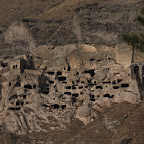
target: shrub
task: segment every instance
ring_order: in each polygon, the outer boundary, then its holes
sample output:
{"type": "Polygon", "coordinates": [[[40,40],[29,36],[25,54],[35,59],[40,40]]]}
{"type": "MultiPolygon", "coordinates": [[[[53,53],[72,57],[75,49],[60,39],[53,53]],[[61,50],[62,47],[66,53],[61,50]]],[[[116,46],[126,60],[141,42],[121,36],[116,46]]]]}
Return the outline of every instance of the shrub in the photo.
{"type": "Polygon", "coordinates": [[[124,33],[122,37],[125,42],[134,46],[134,45],[138,45],[136,44],[140,43],[140,37],[135,33],[130,33],[132,34],[128,33],[125,33],[125,35],[124,33]]]}
{"type": "Polygon", "coordinates": [[[144,8],[142,8],[141,13],[143,16],[144,14],[144,8]]]}
{"type": "MultiPolygon", "coordinates": [[[[122,35],[122,37],[123,41],[133,46],[133,49],[136,48],[142,52],[144,52],[144,32],[138,33],[133,33],[135,32],[131,33],[126,33],[122,35]]],[[[138,16],[137,20],[144,26],[144,8],[142,8],[141,12],[141,16],[138,16]]]]}
{"type": "Polygon", "coordinates": [[[137,20],[143,25],[144,25],[144,18],[142,16],[138,16],[137,20]]]}

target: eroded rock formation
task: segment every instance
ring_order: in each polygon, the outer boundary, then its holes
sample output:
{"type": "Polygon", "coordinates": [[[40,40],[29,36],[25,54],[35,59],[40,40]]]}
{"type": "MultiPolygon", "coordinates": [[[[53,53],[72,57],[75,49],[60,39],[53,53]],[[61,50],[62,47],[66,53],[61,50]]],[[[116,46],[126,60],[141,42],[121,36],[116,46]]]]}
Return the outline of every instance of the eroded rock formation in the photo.
{"type": "Polygon", "coordinates": [[[16,57],[12,59],[1,59],[0,76],[0,98],[1,96],[0,105],[0,126],[5,130],[21,134],[36,131],[46,131],[48,127],[44,127],[44,124],[50,125],[50,129],[65,129],[67,124],[73,119],[77,118],[87,124],[97,118],[99,112],[103,112],[105,109],[110,108],[113,103],[120,103],[126,101],[133,104],[140,102],[143,94],[143,63],[131,63],[132,53],[131,48],[127,45],[118,45],[117,48],[113,48],[104,46],[99,47],[95,47],[91,45],[68,45],[66,46],[41,46],[35,49],[31,55],[26,56],[24,55],[16,57]],[[125,57],[127,53],[128,57],[125,57]]]}

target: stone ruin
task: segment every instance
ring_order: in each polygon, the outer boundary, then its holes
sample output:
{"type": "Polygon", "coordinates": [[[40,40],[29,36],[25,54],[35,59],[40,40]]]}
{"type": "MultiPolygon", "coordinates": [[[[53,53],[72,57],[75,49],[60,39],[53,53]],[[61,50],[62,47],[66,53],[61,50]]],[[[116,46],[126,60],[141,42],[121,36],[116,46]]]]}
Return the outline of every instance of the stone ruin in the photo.
{"type": "Polygon", "coordinates": [[[131,49],[127,46],[127,49],[122,49],[120,45],[119,48],[101,47],[97,48],[89,45],[81,45],[79,46],[73,45],[68,46],[70,51],[68,52],[61,51],[63,47],[49,49],[50,52],[46,54],[47,58],[43,57],[46,51],[39,53],[39,57],[36,57],[36,53],[38,49],[29,56],[22,55],[11,59],[0,59],[0,128],[20,134],[36,131],[46,131],[47,128],[45,124],[51,129],[65,129],[67,124],[74,118],[77,118],[85,124],[93,121],[98,117],[98,113],[103,112],[105,109],[110,108],[113,103],[120,103],[126,101],[133,104],[138,103],[141,101],[143,95],[144,75],[144,63],[131,63],[132,55],[131,49]],[[35,64],[39,61],[42,61],[38,64],[35,64]],[[59,54],[60,58],[56,58],[59,54]]]}

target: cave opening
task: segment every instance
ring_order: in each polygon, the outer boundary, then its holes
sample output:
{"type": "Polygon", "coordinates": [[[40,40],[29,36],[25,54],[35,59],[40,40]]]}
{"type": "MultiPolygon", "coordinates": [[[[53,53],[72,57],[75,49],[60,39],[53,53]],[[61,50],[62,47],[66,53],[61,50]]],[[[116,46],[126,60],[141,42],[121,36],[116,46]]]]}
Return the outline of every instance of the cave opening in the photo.
{"type": "Polygon", "coordinates": [[[2,91],[1,88],[2,90],[1,86],[2,87],[0,83],[0,101],[2,98],[2,91]]]}
{"type": "Polygon", "coordinates": [[[20,106],[21,104],[21,106],[25,104],[24,103],[23,101],[17,101],[16,104],[16,106],[20,106]]]}
{"type": "Polygon", "coordinates": [[[113,86],[113,89],[119,89],[121,87],[117,86],[113,86]]]}
{"type": "Polygon", "coordinates": [[[67,86],[66,89],[71,89],[71,86],[67,86]]]}
{"type": "Polygon", "coordinates": [[[15,87],[21,87],[21,83],[19,79],[15,84],[15,87]]]}
{"type": "Polygon", "coordinates": [[[83,89],[83,86],[79,86],[79,89],[83,89]]]}
{"type": "Polygon", "coordinates": [[[105,94],[104,97],[107,98],[113,98],[115,96],[113,95],[105,94]]]}
{"type": "Polygon", "coordinates": [[[62,105],[61,108],[64,109],[66,108],[66,105],[62,105]]]}
{"type": "Polygon", "coordinates": [[[95,59],[94,58],[90,58],[90,61],[95,61],[95,59]]]}
{"type": "Polygon", "coordinates": [[[103,81],[103,84],[111,84],[111,81],[103,81]]]}
{"type": "Polygon", "coordinates": [[[92,76],[90,77],[94,77],[95,73],[95,70],[93,69],[92,70],[88,70],[84,71],[84,73],[88,73],[92,76]]]}
{"type": "Polygon", "coordinates": [[[26,99],[28,97],[25,95],[23,95],[23,99],[26,99]]]}
{"type": "Polygon", "coordinates": [[[124,84],[121,84],[122,89],[123,88],[125,88],[129,87],[129,84],[128,83],[124,84]]]}
{"type": "Polygon", "coordinates": [[[44,89],[43,94],[49,94],[49,90],[45,90],[44,89]]]}
{"type": "Polygon", "coordinates": [[[73,84],[72,89],[76,89],[76,85],[75,87],[73,84]]]}
{"type": "Polygon", "coordinates": [[[68,84],[66,83],[68,82],[64,81],[61,83],[68,84]]]}
{"type": "Polygon", "coordinates": [[[70,65],[69,67],[68,65],[68,71],[72,70],[71,69],[70,65]]]}
{"type": "Polygon", "coordinates": [[[50,75],[54,75],[56,73],[52,71],[48,71],[50,72],[46,72],[50,75]]]}
{"type": "Polygon", "coordinates": [[[14,108],[15,107],[11,107],[7,109],[10,110],[17,110],[15,111],[22,109],[20,107],[14,108]]]}
{"type": "Polygon", "coordinates": [[[53,83],[55,82],[50,80],[49,83],[51,84],[55,84],[53,83]]]}
{"type": "Polygon", "coordinates": [[[88,86],[88,85],[86,85],[85,87],[87,90],[88,86]]]}
{"type": "Polygon", "coordinates": [[[113,80],[112,83],[113,84],[115,85],[117,83],[116,80],[113,80]]]}
{"type": "Polygon", "coordinates": [[[79,83],[80,81],[81,80],[76,80],[76,83],[79,83]]]}
{"type": "Polygon", "coordinates": [[[143,87],[144,85],[144,76],[142,76],[142,77],[143,87]]]}
{"type": "Polygon", "coordinates": [[[76,97],[72,96],[72,104],[76,103],[77,101],[76,97]]]}
{"type": "Polygon", "coordinates": [[[17,67],[17,65],[13,65],[13,69],[16,69],[17,67]]]}
{"type": "Polygon", "coordinates": [[[95,101],[95,98],[90,98],[90,101],[95,101]]]}
{"type": "Polygon", "coordinates": [[[142,75],[144,75],[144,65],[142,68],[142,75]]]}
{"type": "Polygon", "coordinates": [[[59,71],[58,70],[57,75],[62,75],[62,73],[63,72],[59,71]]]}
{"type": "Polygon", "coordinates": [[[134,66],[134,72],[137,76],[138,73],[139,76],[139,66],[134,66]]]}
{"type": "Polygon", "coordinates": [[[101,62],[103,60],[99,59],[101,60],[97,60],[97,62],[101,62]]]}
{"type": "Polygon", "coordinates": [[[91,80],[87,80],[88,83],[91,83],[91,80]]]}
{"type": "Polygon", "coordinates": [[[24,104],[24,102],[21,102],[21,106],[25,105],[24,104]]]}
{"type": "Polygon", "coordinates": [[[95,96],[93,94],[89,94],[90,98],[91,101],[95,101],[95,96]]]}
{"type": "Polygon", "coordinates": [[[32,86],[28,84],[29,85],[25,85],[24,88],[28,89],[32,89],[32,86]]]}
{"type": "Polygon", "coordinates": [[[75,93],[71,95],[74,97],[78,97],[80,95],[77,93],[75,93]]]}
{"type": "Polygon", "coordinates": [[[13,85],[11,84],[13,83],[9,82],[9,86],[13,85]]]}
{"type": "Polygon", "coordinates": [[[120,73],[115,73],[114,76],[120,76],[120,73]]]}
{"type": "Polygon", "coordinates": [[[79,72],[76,72],[76,75],[79,75],[79,72]]]}
{"type": "Polygon", "coordinates": [[[61,107],[57,104],[52,105],[50,106],[55,109],[59,109],[61,107]]]}
{"type": "Polygon", "coordinates": [[[96,89],[103,89],[103,87],[101,86],[96,86],[96,89]]]}
{"type": "Polygon", "coordinates": [[[3,67],[7,67],[8,65],[8,63],[1,63],[2,68],[3,67]]]}
{"type": "Polygon", "coordinates": [[[15,94],[11,96],[10,95],[9,101],[12,101],[10,100],[15,99],[19,97],[17,96],[19,95],[15,94]]]}
{"type": "Polygon", "coordinates": [[[88,87],[92,87],[91,88],[97,84],[88,84],[88,87]]]}
{"type": "Polygon", "coordinates": [[[123,81],[123,79],[117,79],[117,83],[119,83],[123,81]]]}
{"type": "Polygon", "coordinates": [[[35,85],[34,83],[33,88],[36,89],[36,84],[35,85]]]}
{"type": "Polygon", "coordinates": [[[63,94],[67,95],[71,95],[71,92],[66,92],[63,94]]]}
{"type": "Polygon", "coordinates": [[[61,81],[65,81],[66,79],[66,77],[64,76],[60,77],[58,77],[58,80],[61,81]]]}

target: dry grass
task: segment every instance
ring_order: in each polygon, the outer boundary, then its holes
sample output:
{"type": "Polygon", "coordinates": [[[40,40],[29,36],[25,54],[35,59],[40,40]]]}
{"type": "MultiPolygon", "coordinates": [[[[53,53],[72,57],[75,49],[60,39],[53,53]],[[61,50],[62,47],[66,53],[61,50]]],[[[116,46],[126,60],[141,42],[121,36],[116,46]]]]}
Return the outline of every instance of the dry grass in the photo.
{"type": "Polygon", "coordinates": [[[32,18],[41,19],[46,20],[44,19],[55,18],[60,18],[69,17],[73,15],[73,10],[78,7],[82,6],[86,4],[92,4],[96,2],[111,1],[115,1],[113,0],[54,0],[56,1],[50,0],[0,0],[0,26],[10,25],[9,24],[9,23],[15,20],[20,20],[25,17],[32,18]]]}
{"type": "Polygon", "coordinates": [[[57,6],[52,8],[53,9],[47,10],[49,11],[44,11],[44,13],[42,13],[37,17],[41,19],[54,18],[62,18],[69,17],[73,16],[73,10],[79,7],[81,7],[85,5],[86,4],[93,4],[97,2],[102,2],[115,1],[113,0],[65,0],[64,2],[57,6]]]}
{"type": "Polygon", "coordinates": [[[47,10],[51,8],[56,5],[60,4],[63,0],[56,0],[54,3],[53,0],[44,1],[42,0],[0,0],[0,26],[9,25],[9,23],[15,20],[20,20],[24,17],[36,17],[40,14],[43,13],[44,10],[47,10]]]}

